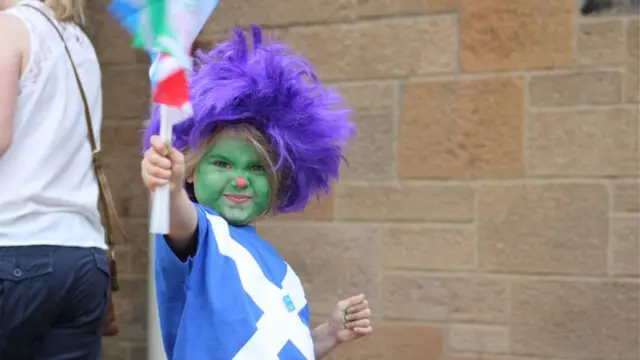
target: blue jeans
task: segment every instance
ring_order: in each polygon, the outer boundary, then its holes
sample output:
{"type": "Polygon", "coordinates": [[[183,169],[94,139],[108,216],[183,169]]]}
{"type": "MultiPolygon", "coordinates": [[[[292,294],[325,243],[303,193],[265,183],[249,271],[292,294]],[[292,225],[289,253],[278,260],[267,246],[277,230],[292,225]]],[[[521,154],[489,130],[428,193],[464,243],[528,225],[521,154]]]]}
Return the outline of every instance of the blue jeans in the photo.
{"type": "Polygon", "coordinates": [[[22,247],[0,247],[0,360],[98,360],[101,356],[101,337],[102,325],[108,304],[109,286],[109,270],[106,252],[102,249],[53,246],[26,246],[22,247]]]}

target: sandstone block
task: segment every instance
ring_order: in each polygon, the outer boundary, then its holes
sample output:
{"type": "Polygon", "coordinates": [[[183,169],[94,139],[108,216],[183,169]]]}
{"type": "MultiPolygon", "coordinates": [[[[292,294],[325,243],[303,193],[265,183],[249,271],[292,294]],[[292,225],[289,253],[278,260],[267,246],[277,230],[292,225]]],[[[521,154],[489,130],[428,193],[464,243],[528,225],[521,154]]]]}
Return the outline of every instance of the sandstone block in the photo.
{"type": "Polygon", "coordinates": [[[463,2],[460,19],[461,25],[461,60],[464,71],[469,72],[483,71],[569,67],[572,63],[573,53],[573,0],[530,1],[526,0],[474,0],[463,2]]]}
{"type": "Polygon", "coordinates": [[[129,346],[125,343],[116,338],[104,338],[103,340],[101,358],[103,360],[129,360],[128,354],[128,350],[129,346]]]}
{"type": "Polygon", "coordinates": [[[459,4],[459,0],[430,0],[426,1],[422,0],[366,0],[364,1],[359,1],[358,12],[360,16],[373,16],[396,15],[414,15],[430,13],[452,12],[457,10],[459,4]]]}
{"type": "Polygon", "coordinates": [[[611,249],[612,253],[610,258],[611,260],[610,268],[611,272],[617,275],[640,275],[640,217],[613,217],[611,220],[611,249]]]}
{"type": "Polygon", "coordinates": [[[112,159],[118,159],[134,161],[142,161],[143,151],[142,145],[144,126],[138,121],[116,122],[109,122],[107,119],[102,127],[101,136],[101,147],[103,156],[112,159]]]}
{"type": "Polygon", "coordinates": [[[639,122],[637,109],[611,109],[603,110],[555,111],[533,113],[530,119],[528,161],[530,175],[537,176],[637,176],[640,169],[639,136],[639,122]]]}
{"type": "Polygon", "coordinates": [[[434,18],[406,19],[387,19],[355,24],[340,24],[321,26],[295,27],[283,32],[284,39],[291,43],[295,50],[305,55],[317,68],[319,76],[326,81],[398,77],[436,73],[451,72],[456,69],[456,54],[457,40],[456,19],[450,15],[434,18]]]}
{"type": "Polygon", "coordinates": [[[623,21],[615,19],[596,22],[582,22],[578,24],[577,45],[577,55],[576,59],[578,64],[584,66],[615,65],[623,63],[625,59],[625,39],[623,21]]]}
{"type": "Polygon", "coordinates": [[[511,331],[511,349],[513,354],[565,358],[580,358],[637,359],[639,355],[638,339],[639,333],[639,288],[637,283],[623,283],[595,281],[572,282],[554,281],[523,281],[512,284],[511,331]]]}
{"type": "Polygon", "coordinates": [[[352,0],[325,0],[291,1],[286,2],[275,0],[256,1],[252,0],[239,0],[228,2],[220,2],[216,10],[208,21],[203,30],[203,34],[207,35],[227,32],[231,29],[240,26],[247,26],[253,24],[258,24],[271,27],[299,24],[342,21],[354,19],[357,13],[356,3],[352,0]]]}
{"type": "Polygon", "coordinates": [[[540,75],[531,77],[530,88],[530,99],[531,105],[541,107],[618,104],[622,101],[623,77],[619,71],[600,71],[598,72],[587,72],[563,74],[540,75]]]}
{"type": "Polygon", "coordinates": [[[638,103],[640,100],[640,85],[639,87],[640,79],[639,71],[640,65],[638,62],[640,60],[631,60],[626,64],[625,71],[625,100],[630,103],[638,103]]]}
{"type": "Polygon", "coordinates": [[[130,360],[139,359],[147,359],[148,357],[148,350],[147,345],[143,344],[132,344],[132,345],[129,352],[129,358],[130,360]]]}
{"type": "Polygon", "coordinates": [[[128,64],[138,64],[148,67],[149,57],[144,50],[133,48],[132,43],[133,39],[131,35],[115,20],[111,14],[105,11],[96,16],[91,19],[90,28],[95,29],[93,33],[87,32],[93,44],[101,64],[105,65],[128,64]]]}
{"type": "Polygon", "coordinates": [[[430,178],[499,178],[520,176],[523,172],[523,142],[524,92],[522,78],[499,77],[495,78],[433,81],[406,84],[398,142],[398,172],[400,177],[405,179],[430,178]]]}
{"type": "Polygon", "coordinates": [[[113,295],[114,305],[120,327],[119,339],[138,340],[146,340],[147,332],[147,288],[147,279],[139,279],[119,278],[120,290],[113,295]]]}
{"type": "Polygon", "coordinates": [[[337,206],[337,215],[339,219],[348,220],[365,220],[428,221],[457,222],[467,222],[473,220],[473,209],[474,193],[472,188],[462,185],[429,185],[407,184],[400,185],[388,184],[345,184],[338,187],[337,206]]]}
{"type": "Polygon", "coordinates": [[[148,274],[149,246],[150,236],[148,219],[131,219],[126,221],[126,227],[129,237],[130,242],[128,246],[127,256],[130,263],[130,269],[133,274],[147,276],[148,274]]]}
{"type": "Polygon", "coordinates": [[[640,212],[640,182],[631,180],[629,181],[617,181],[613,183],[613,208],[614,212],[640,212]]]}
{"type": "Polygon", "coordinates": [[[443,336],[441,328],[416,324],[389,324],[383,323],[376,326],[373,334],[361,340],[343,345],[328,357],[328,360],[386,360],[391,359],[414,360],[443,360],[443,336]]]}
{"type": "Polygon", "coordinates": [[[357,133],[346,151],[347,162],[341,170],[341,180],[391,180],[395,178],[395,151],[393,146],[396,126],[394,115],[398,100],[398,93],[399,85],[394,82],[341,83],[339,89],[344,95],[348,104],[354,111],[352,119],[356,124],[357,133]]]}
{"type": "Polygon", "coordinates": [[[381,309],[385,317],[391,319],[397,319],[433,321],[454,321],[500,323],[504,323],[508,315],[508,286],[504,281],[495,279],[485,279],[474,277],[443,277],[430,275],[410,274],[398,274],[386,273],[382,281],[382,301],[381,309]]]}
{"type": "Polygon", "coordinates": [[[343,180],[367,180],[378,181],[393,180],[396,176],[396,166],[394,146],[395,126],[394,113],[391,109],[384,111],[358,111],[353,118],[357,126],[357,133],[345,153],[348,163],[343,165],[341,172],[343,180]]]}
{"type": "Polygon", "coordinates": [[[148,75],[148,65],[134,65],[136,66],[118,67],[105,67],[102,72],[103,92],[104,96],[103,111],[103,117],[108,118],[129,119],[142,120],[148,118],[149,113],[150,95],[150,81],[148,75]]]}
{"type": "Polygon", "coordinates": [[[540,185],[528,184],[484,186],[480,191],[478,203],[478,221],[479,265],[481,269],[493,271],[517,273],[536,273],[603,274],[606,269],[606,256],[608,225],[608,196],[604,186],[597,184],[577,184],[548,184],[540,185]]]}
{"type": "Polygon", "coordinates": [[[365,82],[345,83],[339,84],[337,89],[342,93],[345,98],[348,105],[357,111],[362,110],[375,111],[390,110],[396,106],[398,102],[399,92],[399,84],[394,81],[376,81],[374,82],[365,82]]]}
{"type": "Polygon", "coordinates": [[[272,222],[273,221],[291,221],[314,220],[320,220],[325,221],[334,219],[334,196],[335,189],[331,193],[322,195],[319,199],[313,198],[312,199],[307,207],[303,211],[294,213],[281,214],[275,215],[277,216],[267,218],[266,221],[272,222]]]}
{"type": "Polygon", "coordinates": [[[142,181],[140,173],[140,162],[122,161],[105,161],[104,165],[105,173],[109,181],[115,203],[120,216],[124,218],[142,218],[147,217],[149,208],[148,191],[142,181]]]}
{"type": "Polygon", "coordinates": [[[459,324],[455,324],[450,326],[448,339],[451,349],[458,352],[463,352],[472,353],[477,352],[482,353],[505,354],[509,353],[509,332],[508,327],[500,326],[473,325],[459,324]]]}
{"type": "Polygon", "coordinates": [[[639,49],[640,45],[640,20],[632,20],[627,23],[626,30],[627,47],[626,74],[625,78],[626,80],[625,93],[627,102],[631,102],[636,103],[640,101],[640,77],[639,73],[640,63],[640,53],[639,49]]]}
{"type": "Polygon", "coordinates": [[[471,269],[475,267],[475,258],[476,250],[475,231],[469,227],[436,227],[401,225],[394,225],[389,228],[384,237],[382,243],[383,265],[388,268],[434,270],[438,269],[449,270],[458,270],[471,269]]]}

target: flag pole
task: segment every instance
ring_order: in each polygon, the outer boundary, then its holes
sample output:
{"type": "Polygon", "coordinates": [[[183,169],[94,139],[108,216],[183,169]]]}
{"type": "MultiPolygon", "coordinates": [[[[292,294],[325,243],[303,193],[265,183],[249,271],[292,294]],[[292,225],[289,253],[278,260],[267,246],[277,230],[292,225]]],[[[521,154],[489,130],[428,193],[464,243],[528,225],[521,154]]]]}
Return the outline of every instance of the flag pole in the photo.
{"type": "MultiPolygon", "coordinates": [[[[157,305],[157,300],[155,290],[156,285],[155,276],[155,234],[169,234],[170,208],[170,186],[164,186],[155,190],[150,203],[150,227],[148,253],[148,314],[147,319],[148,333],[147,344],[148,360],[167,360],[162,340],[160,329],[159,315],[157,305]]],[[[160,135],[161,139],[166,143],[171,144],[172,134],[172,122],[169,115],[169,108],[165,105],[160,105],[161,122],[160,135]]]]}
{"type": "MultiPolygon", "coordinates": [[[[170,185],[166,185],[155,189],[153,196],[150,224],[150,232],[153,234],[169,234],[170,214],[170,185]]],[[[172,122],[169,115],[171,111],[167,105],[160,104],[161,121],[160,136],[163,141],[170,147],[172,138],[172,122]]]]}
{"type": "Polygon", "coordinates": [[[155,289],[156,282],[155,279],[155,234],[149,234],[148,273],[148,296],[147,307],[148,311],[147,322],[147,350],[147,360],[167,360],[160,331],[160,326],[155,289]]]}

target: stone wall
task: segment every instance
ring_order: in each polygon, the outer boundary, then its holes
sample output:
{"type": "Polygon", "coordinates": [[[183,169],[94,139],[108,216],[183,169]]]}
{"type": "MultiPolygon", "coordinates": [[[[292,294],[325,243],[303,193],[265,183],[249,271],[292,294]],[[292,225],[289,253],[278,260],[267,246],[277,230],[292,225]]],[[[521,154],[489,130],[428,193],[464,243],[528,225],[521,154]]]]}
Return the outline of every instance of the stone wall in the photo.
{"type": "MultiPolygon", "coordinates": [[[[223,0],[201,37],[201,45],[223,37],[230,26],[264,23],[310,58],[324,80],[341,86],[355,112],[360,134],[347,153],[350,164],[332,195],[302,214],[286,216],[260,224],[259,231],[276,246],[304,280],[315,319],[321,322],[339,298],[362,291],[368,294],[377,317],[375,335],[336,351],[332,359],[372,360],[573,359],[638,359],[640,330],[639,165],[638,12],[618,11],[580,15],[581,0],[331,0],[283,1],[223,0]]],[[[146,235],[147,196],[139,181],[139,127],[149,102],[146,57],[129,49],[129,37],[104,14],[104,1],[92,4],[93,38],[104,66],[105,120],[103,139],[120,210],[126,217],[135,241],[121,248],[123,292],[117,298],[123,334],[107,342],[106,359],[138,360],[145,355],[146,235]]]]}

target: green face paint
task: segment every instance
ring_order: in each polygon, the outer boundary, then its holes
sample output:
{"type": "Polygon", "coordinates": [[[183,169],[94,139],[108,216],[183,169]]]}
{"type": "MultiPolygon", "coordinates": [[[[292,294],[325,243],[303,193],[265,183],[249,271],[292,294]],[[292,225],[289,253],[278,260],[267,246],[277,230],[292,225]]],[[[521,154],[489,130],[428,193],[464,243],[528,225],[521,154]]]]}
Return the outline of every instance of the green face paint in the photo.
{"type": "Polygon", "coordinates": [[[232,225],[243,225],[248,224],[267,210],[270,200],[270,190],[268,174],[262,163],[260,155],[254,147],[243,138],[230,136],[221,136],[202,158],[195,169],[194,188],[196,197],[199,203],[208,206],[217,212],[232,225]]]}

